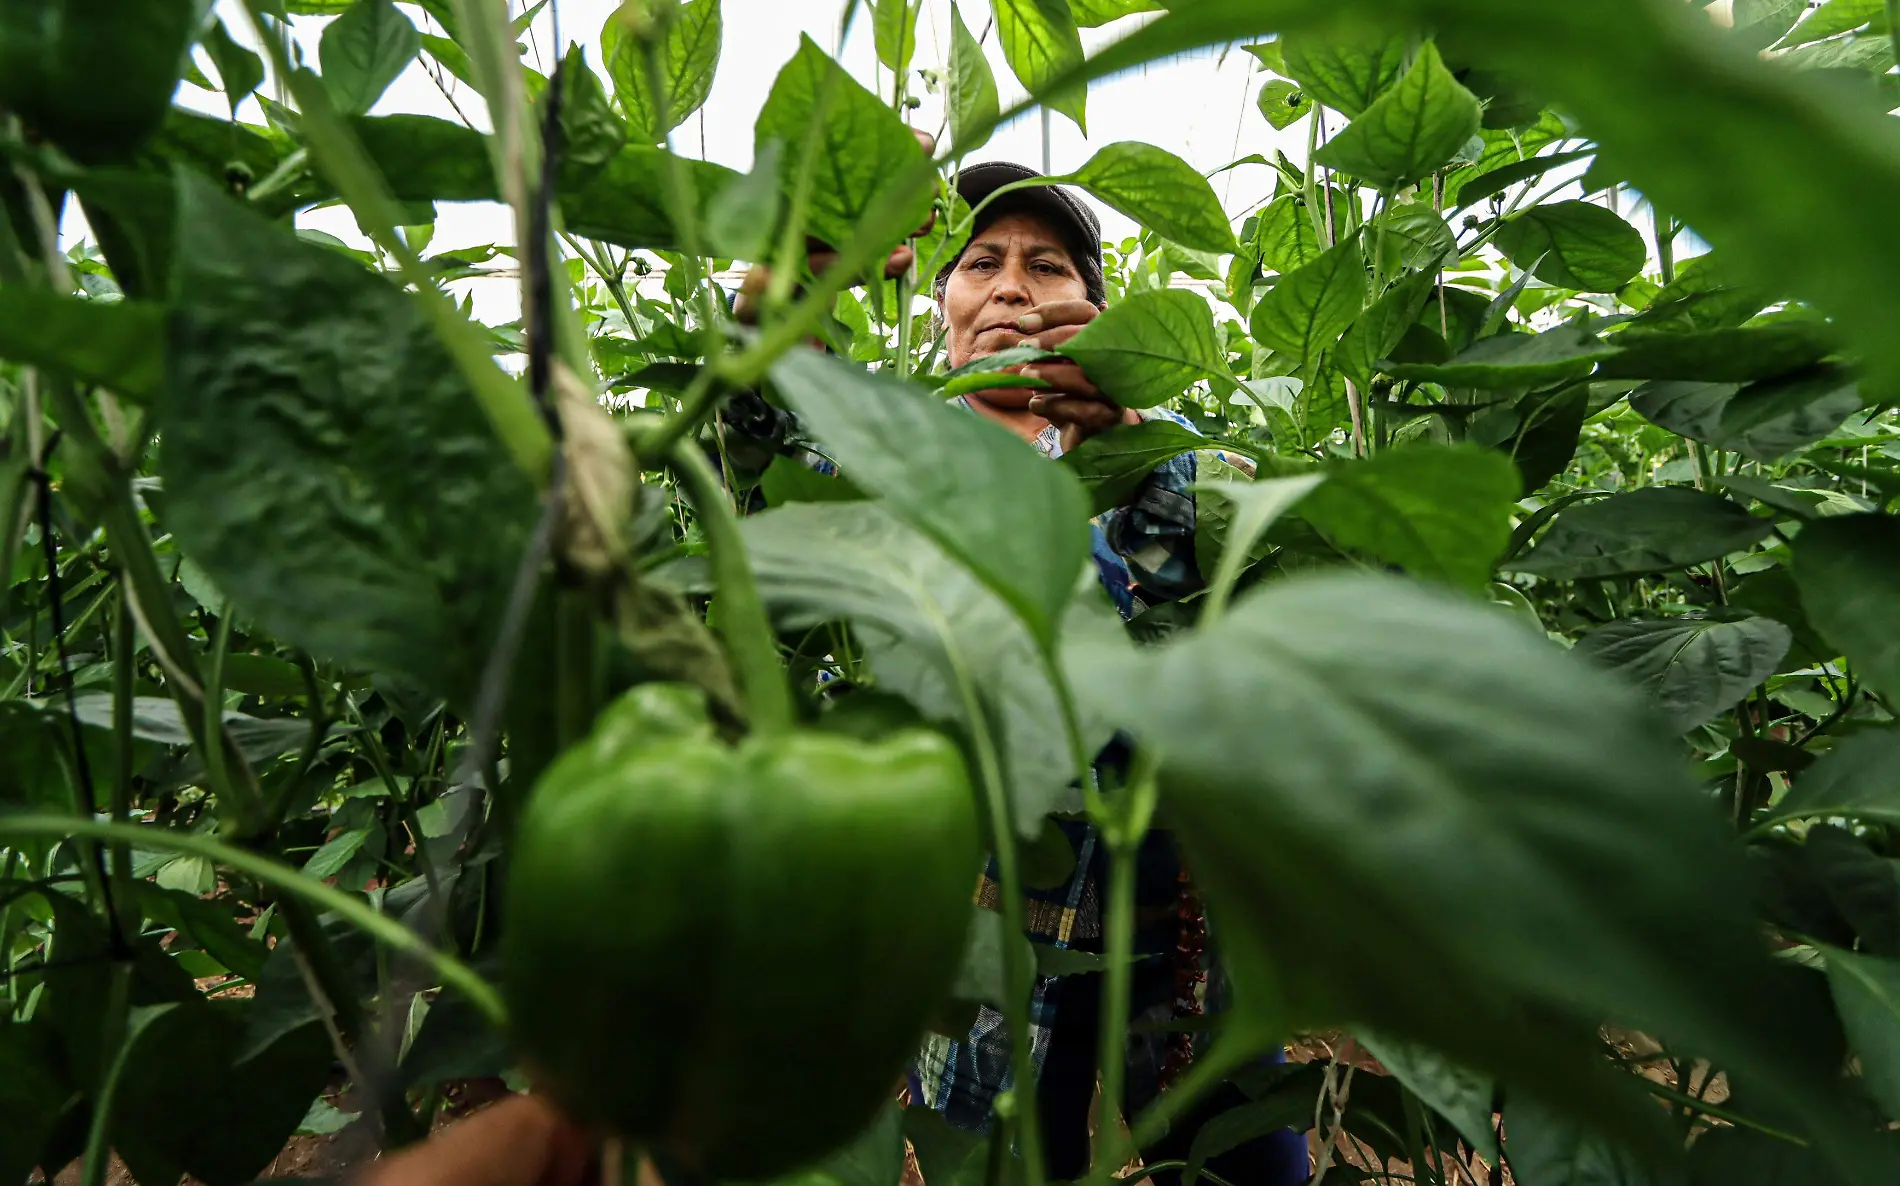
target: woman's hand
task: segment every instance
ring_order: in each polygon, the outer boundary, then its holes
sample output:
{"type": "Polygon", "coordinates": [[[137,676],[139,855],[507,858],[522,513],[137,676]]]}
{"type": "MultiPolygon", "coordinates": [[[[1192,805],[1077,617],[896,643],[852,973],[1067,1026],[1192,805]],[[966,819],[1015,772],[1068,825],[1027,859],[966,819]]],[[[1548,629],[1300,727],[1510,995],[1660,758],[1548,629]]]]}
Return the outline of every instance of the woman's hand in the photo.
{"type": "Polygon", "coordinates": [[[443,1129],[425,1141],[376,1164],[359,1179],[358,1186],[585,1186],[599,1179],[593,1156],[597,1143],[536,1096],[513,1096],[443,1129]]]}
{"type": "MultiPolygon", "coordinates": [[[[1026,407],[1059,428],[1063,452],[1068,452],[1092,436],[1118,425],[1141,423],[1135,410],[1123,408],[1102,394],[1078,363],[1064,359],[1027,364],[1019,369],[1021,374],[1047,382],[1048,388],[1031,395],[1026,407]]],[[[1017,321],[1017,328],[1027,336],[1023,345],[1057,353],[1100,313],[1098,307],[1083,299],[1039,305],[1017,321]]]]}
{"type": "MultiPolygon", "coordinates": [[[[748,272],[734,303],[734,316],[741,324],[756,325],[764,298],[772,279],[771,269],[764,265],[755,265],[748,272]]],[[[883,274],[885,279],[898,279],[916,262],[915,249],[907,242],[894,249],[886,259],[883,274]]],[[[838,252],[828,245],[814,239],[808,241],[808,266],[812,275],[820,276],[836,262],[838,252]]],[[[927,156],[935,151],[934,137],[920,130],[911,129],[927,156]]],[[[927,234],[935,224],[934,210],[929,220],[914,233],[913,238],[927,234]]]]}

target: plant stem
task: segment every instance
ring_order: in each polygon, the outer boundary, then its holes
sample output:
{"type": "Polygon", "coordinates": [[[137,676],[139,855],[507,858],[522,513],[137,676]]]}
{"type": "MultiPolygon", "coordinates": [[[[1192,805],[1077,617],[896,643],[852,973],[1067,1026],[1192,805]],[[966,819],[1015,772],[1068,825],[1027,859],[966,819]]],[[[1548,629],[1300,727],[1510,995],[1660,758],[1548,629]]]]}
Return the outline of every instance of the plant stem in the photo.
{"type": "Polygon", "coordinates": [[[1134,955],[1136,867],[1140,838],[1129,844],[1127,836],[1109,838],[1105,955],[1106,961],[1098,1043],[1102,1105],[1097,1125],[1115,1165],[1126,1163],[1117,1120],[1122,1116],[1125,1103],[1126,1056],[1134,955]]]}
{"type": "Polygon", "coordinates": [[[774,634],[746,557],[738,520],[720,480],[694,438],[680,441],[671,452],[674,470],[691,501],[709,545],[720,604],[719,626],[737,667],[746,696],[752,727],[763,734],[788,730],[795,720],[789,690],[774,634]]]}
{"type": "Polygon", "coordinates": [[[102,1049],[112,1051],[111,1060],[97,1088],[83,1156],[82,1186],[104,1186],[111,1157],[110,1136],[117,1087],[136,1036],[128,1032],[129,996],[133,964],[120,962],[112,967],[102,1049]]]}
{"type": "Polygon", "coordinates": [[[963,665],[952,650],[949,655],[976,756],[988,812],[998,873],[1001,911],[1009,937],[1002,946],[1005,983],[1003,1010],[1009,1033],[1014,1100],[1020,1150],[1025,1163],[1025,1186],[1043,1186],[1045,1179],[1035,1075],[1029,1032],[1030,999],[1034,986],[1034,974],[1027,961],[1030,953],[1027,943],[1018,939],[1028,933],[1016,844],[1013,804],[984,707],[963,665]]]}
{"type": "MultiPolygon", "coordinates": [[[[134,760],[132,727],[136,670],[136,636],[133,619],[125,603],[131,595],[122,575],[119,581],[121,596],[114,618],[113,675],[113,717],[117,759],[110,794],[110,821],[121,825],[129,823],[133,793],[134,760]]],[[[139,921],[133,903],[130,847],[121,843],[108,847],[108,875],[121,934],[134,934],[139,921]]]]}
{"type": "Polygon", "coordinates": [[[59,840],[81,838],[117,842],[139,849],[165,851],[200,857],[242,873],[313,906],[336,914],[387,948],[419,958],[438,975],[443,985],[460,991],[485,1019],[499,1027],[507,1025],[506,1009],[497,991],[468,965],[450,953],[435,948],[399,922],[344,891],[320,882],[277,860],[200,835],[165,828],[75,820],[70,817],[28,813],[0,816],[0,838],[59,840]]]}

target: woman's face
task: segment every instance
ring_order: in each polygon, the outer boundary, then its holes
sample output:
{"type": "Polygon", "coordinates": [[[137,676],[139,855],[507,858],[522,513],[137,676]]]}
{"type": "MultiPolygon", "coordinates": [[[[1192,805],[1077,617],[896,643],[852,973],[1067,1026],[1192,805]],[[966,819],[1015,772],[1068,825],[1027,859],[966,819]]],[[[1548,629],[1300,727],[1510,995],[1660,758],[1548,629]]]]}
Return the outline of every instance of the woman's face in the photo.
{"type": "Polygon", "coordinates": [[[940,308],[947,330],[947,359],[952,368],[1015,346],[1026,336],[1015,329],[1016,321],[1036,306],[1058,301],[1087,299],[1087,286],[1056,230],[1032,214],[1013,212],[988,225],[967,247],[950,274],[940,308]]]}

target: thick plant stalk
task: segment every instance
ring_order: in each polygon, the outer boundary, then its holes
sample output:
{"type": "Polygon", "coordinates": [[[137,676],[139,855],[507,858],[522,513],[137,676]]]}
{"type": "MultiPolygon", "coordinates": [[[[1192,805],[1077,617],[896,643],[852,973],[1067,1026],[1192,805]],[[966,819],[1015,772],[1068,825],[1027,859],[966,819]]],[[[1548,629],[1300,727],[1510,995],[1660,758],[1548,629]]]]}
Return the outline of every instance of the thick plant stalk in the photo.
{"type": "Polygon", "coordinates": [[[681,441],[672,452],[673,467],[689,497],[710,545],[713,570],[720,599],[720,629],[737,666],[753,729],[762,733],[785,731],[794,723],[789,689],[770,622],[746,558],[736,516],[716,473],[694,439],[681,441]]]}

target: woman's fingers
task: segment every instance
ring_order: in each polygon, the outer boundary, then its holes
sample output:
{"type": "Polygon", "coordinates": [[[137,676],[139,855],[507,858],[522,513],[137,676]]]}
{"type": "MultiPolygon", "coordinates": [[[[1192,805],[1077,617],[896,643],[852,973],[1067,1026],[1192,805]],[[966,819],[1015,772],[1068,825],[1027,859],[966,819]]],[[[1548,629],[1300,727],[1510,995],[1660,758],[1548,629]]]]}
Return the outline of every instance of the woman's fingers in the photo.
{"type": "Polygon", "coordinates": [[[887,259],[884,269],[885,279],[897,279],[906,272],[915,260],[915,250],[907,244],[896,248],[887,259]]]}
{"type": "Polygon", "coordinates": [[[1051,395],[1074,396],[1100,401],[1104,399],[1101,392],[1089,379],[1081,367],[1075,363],[1059,361],[1048,361],[1023,365],[1019,373],[1032,378],[1041,379],[1049,385],[1051,395]]]}
{"type": "Polygon", "coordinates": [[[1041,395],[1030,399],[1029,409],[1062,429],[1077,428],[1089,433],[1101,432],[1124,422],[1125,410],[1109,402],[1077,396],[1041,395]]]}
{"type": "Polygon", "coordinates": [[[1063,326],[1085,326],[1102,312],[1097,306],[1085,299],[1052,302],[1038,306],[1017,320],[1016,327],[1021,333],[1032,335],[1041,334],[1047,329],[1063,326]]]}
{"type": "Polygon", "coordinates": [[[584,1186],[592,1160],[593,1142],[545,1103],[535,1097],[512,1097],[452,1125],[423,1143],[378,1163],[362,1180],[360,1186],[584,1186]]]}

